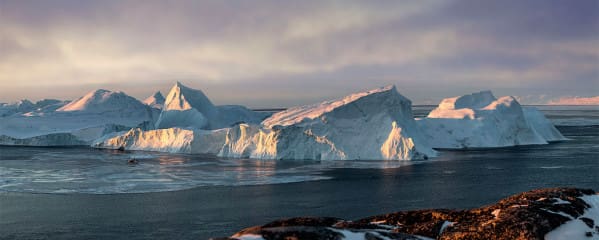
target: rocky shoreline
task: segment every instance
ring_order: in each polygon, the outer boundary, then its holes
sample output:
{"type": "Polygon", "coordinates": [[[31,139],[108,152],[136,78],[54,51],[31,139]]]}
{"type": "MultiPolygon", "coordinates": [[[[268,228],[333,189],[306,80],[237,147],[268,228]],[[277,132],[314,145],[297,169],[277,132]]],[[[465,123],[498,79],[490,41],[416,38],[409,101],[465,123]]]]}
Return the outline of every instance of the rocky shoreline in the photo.
{"type": "Polygon", "coordinates": [[[467,210],[434,209],[396,212],[383,215],[374,216],[352,221],[331,217],[302,217],[278,220],[264,225],[247,228],[238,232],[231,237],[215,238],[221,240],[237,239],[241,240],[250,239],[254,240],[303,239],[365,239],[369,240],[398,239],[550,239],[555,237],[560,238],[567,236],[572,240],[577,239],[599,239],[599,219],[597,207],[599,196],[596,192],[590,189],[564,188],[550,188],[530,191],[511,196],[488,206],[467,210]],[[570,227],[575,225],[579,220],[583,228],[570,227]]]}

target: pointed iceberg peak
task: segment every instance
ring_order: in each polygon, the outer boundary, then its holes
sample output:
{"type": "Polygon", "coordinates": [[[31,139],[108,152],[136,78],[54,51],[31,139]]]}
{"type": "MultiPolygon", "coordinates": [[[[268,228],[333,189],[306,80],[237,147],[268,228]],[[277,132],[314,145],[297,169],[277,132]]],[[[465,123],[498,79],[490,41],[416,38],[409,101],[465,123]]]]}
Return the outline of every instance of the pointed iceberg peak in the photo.
{"type": "Polygon", "coordinates": [[[161,114],[155,124],[156,128],[160,129],[173,127],[194,128],[200,129],[209,127],[211,119],[215,119],[218,113],[217,109],[204,93],[200,90],[193,89],[185,86],[181,82],[176,82],[169,92],[164,103],[161,114]]]}
{"type": "Polygon", "coordinates": [[[143,103],[151,107],[161,109],[163,108],[165,102],[165,98],[164,97],[160,91],[158,91],[149,97],[144,100],[143,103]]]}
{"type": "Polygon", "coordinates": [[[165,110],[186,110],[194,108],[200,110],[200,112],[210,112],[214,111],[214,105],[202,91],[190,88],[177,81],[175,85],[171,89],[168,94],[165,101],[165,110]]]}

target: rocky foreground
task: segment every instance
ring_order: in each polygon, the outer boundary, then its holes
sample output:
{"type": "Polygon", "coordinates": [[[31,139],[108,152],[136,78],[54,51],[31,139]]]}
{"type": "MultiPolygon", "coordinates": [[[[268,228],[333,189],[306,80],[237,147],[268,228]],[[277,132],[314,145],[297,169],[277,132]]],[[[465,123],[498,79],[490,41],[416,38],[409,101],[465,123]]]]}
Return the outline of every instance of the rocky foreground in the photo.
{"type": "Polygon", "coordinates": [[[599,239],[599,195],[590,189],[562,188],[550,188],[521,193],[504,199],[491,205],[469,210],[434,209],[397,212],[350,221],[332,217],[302,217],[278,220],[264,225],[247,228],[231,236],[219,239],[261,240],[292,239],[363,239],[372,240],[395,239],[570,239],[599,239]]]}

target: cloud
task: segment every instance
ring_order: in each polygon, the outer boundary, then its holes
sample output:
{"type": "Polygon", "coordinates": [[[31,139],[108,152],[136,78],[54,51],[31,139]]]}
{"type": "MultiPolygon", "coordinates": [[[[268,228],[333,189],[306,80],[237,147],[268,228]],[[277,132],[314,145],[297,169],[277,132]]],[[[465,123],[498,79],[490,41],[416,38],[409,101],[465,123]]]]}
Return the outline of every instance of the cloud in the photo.
{"type": "Polygon", "coordinates": [[[478,1],[296,1],[137,1],[129,0],[85,1],[65,0],[36,2],[3,0],[0,5],[0,100],[19,99],[31,93],[33,98],[48,97],[49,93],[60,91],[63,98],[73,98],[83,94],[80,88],[113,86],[142,97],[179,80],[190,82],[192,86],[211,89],[219,94],[214,97],[217,102],[231,103],[235,100],[247,100],[246,105],[266,105],[284,98],[303,103],[315,99],[394,83],[415,101],[436,99],[482,89],[492,89],[508,95],[544,94],[557,95],[587,95],[599,89],[599,36],[599,17],[592,7],[597,5],[596,1],[556,1],[549,4],[535,1],[503,1],[483,4],[478,1]],[[36,88],[35,93],[26,89],[36,88]]]}

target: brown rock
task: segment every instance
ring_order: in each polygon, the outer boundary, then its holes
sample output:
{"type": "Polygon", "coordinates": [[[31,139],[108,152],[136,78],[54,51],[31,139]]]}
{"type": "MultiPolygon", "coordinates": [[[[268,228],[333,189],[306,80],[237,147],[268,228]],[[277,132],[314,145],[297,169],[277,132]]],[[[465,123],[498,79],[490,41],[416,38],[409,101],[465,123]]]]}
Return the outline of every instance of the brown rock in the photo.
{"type": "MultiPolygon", "coordinates": [[[[543,239],[546,234],[559,226],[572,219],[580,219],[592,230],[597,227],[592,219],[581,217],[589,205],[579,198],[584,195],[596,194],[593,190],[587,189],[563,188],[550,188],[530,191],[511,196],[491,205],[469,210],[432,209],[428,210],[405,211],[369,217],[353,221],[347,221],[337,218],[307,217],[278,220],[264,225],[245,229],[232,236],[233,238],[248,234],[260,235],[266,240],[311,239],[343,239],[344,233],[350,232],[363,234],[364,239],[374,240],[386,238],[393,239],[417,239],[416,236],[423,236],[441,240],[466,239],[543,239]]],[[[585,233],[592,236],[593,232],[585,233]]]]}

